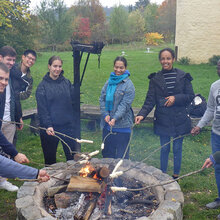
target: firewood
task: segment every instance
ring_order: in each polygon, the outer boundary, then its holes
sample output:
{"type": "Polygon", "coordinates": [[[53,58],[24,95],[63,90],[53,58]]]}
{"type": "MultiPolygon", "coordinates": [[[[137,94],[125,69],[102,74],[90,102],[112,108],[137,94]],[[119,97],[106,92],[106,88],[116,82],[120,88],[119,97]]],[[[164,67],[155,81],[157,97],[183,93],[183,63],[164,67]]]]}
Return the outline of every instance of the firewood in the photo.
{"type": "Polygon", "coordinates": [[[57,186],[48,188],[47,193],[48,193],[48,197],[49,195],[50,197],[59,192],[63,190],[68,186],[66,185],[60,185],[62,186],[57,186]]]}
{"type": "Polygon", "coordinates": [[[110,172],[108,168],[107,167],[103,167],[99,169],[98,172],[98,176],[102,178],[107,178],[108,177],[110,172]]]}
{"type": "Polygon", "coordinates": [[[104,214],[107,215],[111,215],[112,213],[111,206],[112,196],[112,192],[109,185],[107,187],[106,196],[104,210],[104,214]]]}
{"type": "Polygon", "coordinates": [[[81,195],[79,199],[78,206],[75,216],[74,214],[74,220],[81,220],[82,213],[84,210],[85,204],[84,206],[85,196],[86,195],[82,194],[81,195]]]}
{"type": "Polygon", "coordinates": [[[74,176],[72,176],[70,180],[70,182],[67,187],[67,191],[71,191],[86,192],[96,192],[101,193],[103,188],[104,188],[105,184],[106,183],[101,183],[101,184],[96,180],[88,177],[74,176]]]}
{"type": "Polygon", "coordinates": [[[90,217],[92,213],[96,206],[97,200],[98,199],[95,199],[91,201],[85,214],[82,219],[85,220],[89,220],[90,217]]]}

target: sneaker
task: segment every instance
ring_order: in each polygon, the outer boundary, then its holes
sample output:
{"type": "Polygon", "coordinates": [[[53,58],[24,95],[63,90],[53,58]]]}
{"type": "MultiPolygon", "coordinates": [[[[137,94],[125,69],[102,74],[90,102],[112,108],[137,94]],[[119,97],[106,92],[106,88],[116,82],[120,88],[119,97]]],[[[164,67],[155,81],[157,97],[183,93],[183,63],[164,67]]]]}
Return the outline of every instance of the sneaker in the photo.
{"type": "Polygon", "coordinates": [[[179,178],[179,176],[177,175],[172,175],[172,177],[175,181],[176,180],[177,183],[179,181],[175,179],[179,178]]]}
{"type": "Polygon", "coordinates": [[[0,189],[4,189],[8,191],[15,192],[13,191],[18,191],[18,187],[5,180],[6,181],[1,182],[0,185],[0,189]]]}
{"type": "Polygon", "coordinates": [[[218,198],[216,199],[214,200],[216,201],[206,204],[206,208],[211,209],[216,209],[220,207],[220,199],[218,198]]]}

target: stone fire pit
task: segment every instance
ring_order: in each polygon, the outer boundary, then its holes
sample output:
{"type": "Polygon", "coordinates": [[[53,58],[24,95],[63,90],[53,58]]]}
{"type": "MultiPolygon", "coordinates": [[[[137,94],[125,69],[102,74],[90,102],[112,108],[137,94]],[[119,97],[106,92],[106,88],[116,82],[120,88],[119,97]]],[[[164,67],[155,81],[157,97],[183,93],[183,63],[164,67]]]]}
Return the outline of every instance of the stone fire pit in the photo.
{"type": "MultiPolygon", "coordinates": [[[[47,182],[39,184],[38,182],[25,182],[20,188],[17,194],[16,206],[17,212],[17,220],[54,220],[57,219],[53,217],[45,210],[43,202],[44,193],[46,192],[48,188],[54,185],[58,181],[52,177],[51,180],[47,182]]],[[[183,194],[178,183],[174,182],[167,185],[154,187],[153,190],[159,202],[159,207],[148,217],[143,216],[135,219],[142,220],[173,220],[171,219],[179,220],[183,218],[182,207],[184,203],[184,199],[183,194]]],[[[126,170],[130,167],[138,166],[124,173],[123,175],[128,178],[133,178],[142,182],[147,185],[151,185],[158,184],[162,181],[172,180],[170,176],[161,172],[160,170],[154,167],[145,165],[144,163],[133,162],[129,160],[125,160],[119,170],[126,170]]],[[[56,172],[59,172],[66,169],[68,165],[73,165],[77,162],[71,161],[66,162],[68,163],[58,163],[53,165],[52,167],[46,168],[49,174],[52,175],[56,172]]],[[[113,162],[117,163],[119,160],[109,159],[102,159],[92,158],[91,163],[98,165],[108,165],[113,162]]],[[[69,170],[64,173],[59,174],[58,178],[64,178],[72,172],[69,170]]]]}

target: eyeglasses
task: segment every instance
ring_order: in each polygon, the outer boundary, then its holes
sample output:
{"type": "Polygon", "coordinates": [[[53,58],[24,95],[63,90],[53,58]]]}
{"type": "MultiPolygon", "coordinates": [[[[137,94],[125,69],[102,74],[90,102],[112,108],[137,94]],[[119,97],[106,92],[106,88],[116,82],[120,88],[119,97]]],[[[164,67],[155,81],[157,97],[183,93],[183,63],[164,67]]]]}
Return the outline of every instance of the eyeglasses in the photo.
{"type": "Polygon", "coordinates": [[[33,58],[27,55],[26,57],[30,60],[32,60],[34,63],[36,60],[36,58],[33,58]]]}

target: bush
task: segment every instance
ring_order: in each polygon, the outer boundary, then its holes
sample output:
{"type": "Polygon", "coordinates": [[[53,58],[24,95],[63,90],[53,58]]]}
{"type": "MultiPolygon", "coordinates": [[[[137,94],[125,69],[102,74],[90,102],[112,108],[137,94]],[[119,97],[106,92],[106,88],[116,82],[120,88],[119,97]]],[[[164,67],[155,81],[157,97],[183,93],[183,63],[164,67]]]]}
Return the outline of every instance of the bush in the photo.
{"type": "Polygon", "coordinates": [[[179,64],[184,65],[189,65],[190,63],[190,58],[186,57],[183,57],[179,59],[178,62],[179,64]]]}
{"type": "Polygon", "coordinates": [[[209,64],[213,65],[217,65],[217,63],[220,59],[220,55],[214,55],[210,58],[209,59],[209,64]]]}
{"type": "Polygon", "coordinates": [[[154,33],[146,33],[145,36],[145,41],[147,45],[154,45],[156,46],[164,42],[163,39],[164,38],[163,35],[156,32],[154,33]]]}

